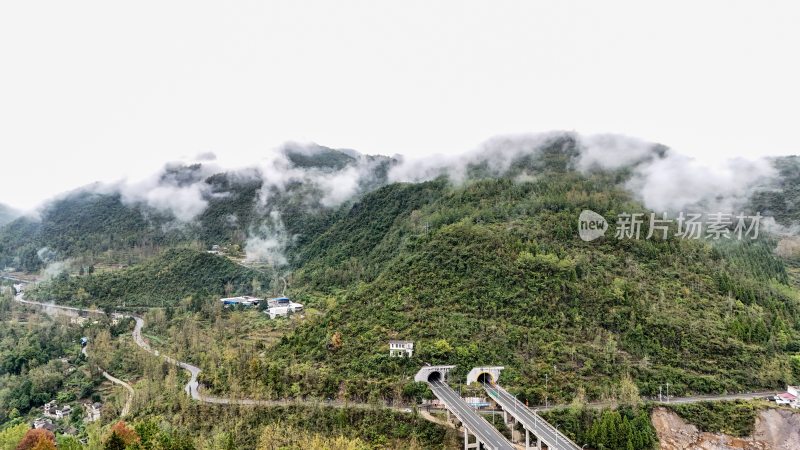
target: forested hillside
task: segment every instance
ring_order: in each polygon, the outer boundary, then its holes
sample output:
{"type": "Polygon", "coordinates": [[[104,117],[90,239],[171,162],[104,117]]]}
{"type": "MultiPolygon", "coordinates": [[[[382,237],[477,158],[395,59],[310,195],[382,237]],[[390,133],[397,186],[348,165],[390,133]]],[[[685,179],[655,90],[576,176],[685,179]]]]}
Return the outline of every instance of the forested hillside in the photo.
{"type": "Polygon", "coordinates": [[[787,227],[800,222],[800,157],[796,156],[774,158],[773,163],[779,175],[769,188],[755,193],[751,200],[751,208],[755,211],[759,211],[764,215],[774,217],[777,222],[787,227]]]}
{"type": "Polygon", "coordinates": [[[167,247],[197,242],[207,247],[222,244],[244,248],[249,238],[264,239],[273,233],[276,218],[285,229],[285,245],[291,247],[320,232],[332,222],[339,209],[326,201],[327,187],[315,183],[315,177],[326,175],[332,180],[357,181],[352,188],[355,193],[370,191],[386,183],[388,169],[394,160],[381,156],[351,155],[321,146],[304,147],[290,144],[283,152],[278,170],[292,174],[271,185],[271,177],[255,169],[219,171],[201,164],[167,165],[150,185],[90,185],[66,194],[47,203],[36,214],[13,219],[10,211],[0,207],[0,267],[11,267],[28,272],[36,272],[52,262],[79,257],[88,261],[119,264],[139,263],[142,257],[131,257],[131,253],[151,255],[167,247]],[[204,205],[195,217],[191,214],[200,204],[204,205]]]}
{"type": "MultiPolygon", "coordinates": [[[[579,240],[576,227],[579,212],[588,208],[611,219],[621,212],[648,212],[624,187],[631,169],[576,171],[579,149],[569,137],[514,159],[501,174],[488,163],[467,166],[468,179],[456,185],[442,178],[430,182],[389,184],[337,209],[310,207],[302,184],[275,195],[269,208],[281,212],[293,242],[286,249],[291,266],[291,292],[322,312],[299,325],[268,350],[259,371],[237,372],[251,357],[242,352],[229,372],[206,379],[211,389],[224,389],[232,377],[248,385],[268,384],[272,396],[283,397],[299,390],[327,397],[341,396],[409,398],[421,393],[408,379],[414,368],[425,363],[457,364],[456,378],[474,365],[495,364],[507,366],[503,381],[532,403],[542,402],[545,396],[567,402],[581,388],[593,399],[617,397],[622,376],[631,374],[643,395],[654,395],[668,381],[675,394],[724,392],[777,387],[800,379],[800,300],[770,239],[724,243],[680,239],[618,240],[611,236],[591,243],[579,240]],[[386,348],[390,339],[413,339],[419,348],[412,362],[389,359],[386,348]],[[544,374],[552,381],[545,392],[544,374]]],[[[39,297],[86,304],[163,305],[192,295],[195,302],[210,302],[225,292],[248,293],[272,280],[221,258],[193,250],[169,251],[155,259],[119,272],[60,278],[39,288],[39,297]]],[[[252,208],[258,185],[238,182],[243,194],[213,202],[199,223],[209,239],[225,239],[225,234],[213,235],[224,215],[235,211],[241,218],[252,208]]],[[[232,180],[221,175],[208,180],[221,191],[227,191],[232,180]]],[[[329,164],[347,163],[347,156],[335,155],[329,164]]],[[[656,146],[650,158],[665,153],[656,146]]]]}
{"type": "Polygon", "coordinates": [[[534,181],[521,182],[510,177],[476,179],[455,187],[437,183],[386,187],[367,196],[300,253],[304,259],[294,276],[300,288],[336,294],[339,300],[321,320],[302,326],[284,338],[267,359],[269,368],[286,376],[270,377],[270,387],[291,382],[294,364],[322,368],[334,379],[293,377],[296,382],[335,387],[364,395],[365,389],[384,397],[416,395],[406,380],[414,368],[425,363],[458,364],[457,380],[472,366],[488,364],[505,365],[504,381],[532,403],[542,403],[545,395],[567,402],[580,387],[592,398],[615,397],[623,374],[632,374],[643,395],[654,395],[667,381],[676,394],[724,392],[777,387],[799,379],[800,365],[795,353],[800,349],[800,296],[788,283],[786,269],[773,253],[774,241],[718,243],[688,240],[617,240],[612,237],[589,243],[579,240],[576,227],[578,213],[587,208],[612,218],[619,212],[646,212],[620,185],[625,171],[583,175],[570,169],[570,152],[554,151],[537,160],[521,161],[511,171],[534,167],[541,175],[534,181]],[[414,361],[407,364],[387,357],[388,339],[412,339],[419,345],[414,361]],[[545,392],[544,374],[550,378],[550,393],[545,392]]]}
{"type": "Polygon", "coordinates": [[[101,254],[106,251],[131,248],[135,246],[154,244],[163,245],[177,240],[179,236],[170,236],[160,228],[167,218],[155,216],[147,216],[141,208],[123,204],[119,194],[106,194],[80,191],[53,202],[44,209],[40,218],[21,217],[0,229],[0,264],[28,271],[36,271],[52,261],[80,254],[101,254]]]}
{"type": "MultiPolygon", "coordinates": [[[[579,144],[567,135],[496,165],[489,156],[464,165],[461,180],[448,179],[446,172],[417,183],[388,183],[389,159],[368,160],[372,175],[362,179],[358,194],[338,206],[328,203],[324,185],[295,181],[280,187],[252,177],[223,173],[202,178],[208,204],[196,220],[184,224],[110,194],[86,194],[61,200],[45,211],[42,222],[20,219],[3,228],[5,254],[42,266],[44,256],[85,258],[146,246],[155,249],[127,267],[93,273],[60,273],[28,294],[38,298],[83,305],[170,306],[146,314],[153,344],[167,353],[203,366],[200,381],[210,393],[280,399],[291,397],[369,401],[414,401],[430,395],[424,385],[412,382],[412,375],[424,364],[455,364],[452,381],[458,383],[472,366],[503,365],[502,383],[529,404],[615,399],[633,407],[620,412],[555,414],[580,441],[606,445],[652,445],[653,433],[630,424],[646,420],[646,411],[635,407],[640,395],[653,396],[668,382],[671,395],[774,389],[800,381],[800,299],[794,260],[775,247],[787,246],[785,237],[763,233],[758,239],[717,241],[657,237],[649,240],[646,220],[639,239],[616,239],[612,233],[589,243],[578,238],[577,218],[587,208],[613,221],[621,213],[650,213],[628,187],[638,165],[668,154],[659,146],[618,168],[582,168],[579,144]],[[306,305],[306,313],[272,321],[256,311],[222,310],[216,305],[220,294],[272,294],[283,276],[290,282],[287,294],[306,305]],[[284,260],[265,272],[244,267],[228,257],[203,251],[216,243],[235,249],[256,239],[284,260]],[[410,360],[388,357],[389,339],[413,339],[416,353],[410,360]],[[631,431],[607,436],[603,430],[621,427],[631,431]]],[[[780,188],[756,191],[747,207],[764,208],[788,227],[795,219],[791,196],[796,174],[790,160],[782,166],[780,188]]],[[[354,160],[347,153],[314,152],[292,155],[289,171],[301,166],[322,175],[351,169],[354,160]]],[[[171,171],[169,176],[186,184],[199,175],[197,167],[171,171]]]]}
{"type": "Polygon", "coordinates": [[[208,300],[226,294],[252,294],[255,286],[270,285],[271,275],[241,266],[224,257],[190,249],[172,249],[145,263],[118,271],[71,277],[63,273],[32,291],[31,297],[46,301],[69,302],[83,306],[94,305],[110,308],[114,306],[170,306],[187,297],[193,296],[198,300],[208,300]]]}
{"type": "Polygon", "coordinates": [[[17,211],[6,205],[0,203],[0,227],[10,222],[20,215],[17,211]]]}

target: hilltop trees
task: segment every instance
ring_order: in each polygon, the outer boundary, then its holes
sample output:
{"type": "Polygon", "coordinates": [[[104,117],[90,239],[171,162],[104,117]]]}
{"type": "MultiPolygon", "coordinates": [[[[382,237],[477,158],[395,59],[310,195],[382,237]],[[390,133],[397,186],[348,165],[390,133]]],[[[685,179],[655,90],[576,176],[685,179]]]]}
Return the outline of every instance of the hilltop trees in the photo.
{"type": "Polygon", "coordinates": [[[269,277],[260,272],[238,265],[223,257],[185,248],[170,250],[146,263],[115,272],[57,279],[31,293],[34,298],[51,299],[87,306],[91,303],[102,307],[106,306],[112,308],[123,303],[130,306],[161,306],[172,305],[179,299],[189,297],[206,299],[209,297],[232,293],[251,294],[256,281],[265,284],[269,284],[269,277]]]}

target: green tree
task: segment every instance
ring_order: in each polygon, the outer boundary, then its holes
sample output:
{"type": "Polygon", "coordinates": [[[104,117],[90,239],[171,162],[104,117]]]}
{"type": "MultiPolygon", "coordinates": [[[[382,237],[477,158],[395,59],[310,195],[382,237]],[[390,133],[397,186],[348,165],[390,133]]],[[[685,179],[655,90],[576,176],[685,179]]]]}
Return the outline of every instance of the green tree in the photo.
{"type": "Polygon", "coordinates": [[[0,432],[0,450],[14,450],[31,427],[26,423],[22,423],[7,428],[0,432]]]}
{"type": "Polygon", "coordinates": [[[61,435],[56,437],[57,446],[58,450],[83,450],[83,446],[82,446],[77,438],[73,436],[61,435]]]}
{"type": "Polygon", "coordinates": [[[125,450],[126,444],[122,437],[115,431],[112,431],[111,435],[107,439],[104,444],[104,450],[125,450]]]}

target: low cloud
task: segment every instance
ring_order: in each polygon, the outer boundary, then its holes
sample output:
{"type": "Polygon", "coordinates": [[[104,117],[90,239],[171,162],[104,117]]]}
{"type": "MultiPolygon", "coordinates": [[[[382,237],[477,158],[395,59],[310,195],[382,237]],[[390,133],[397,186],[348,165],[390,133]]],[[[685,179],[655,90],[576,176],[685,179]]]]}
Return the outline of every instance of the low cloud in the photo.
{"type": "Polygon", "coordinates": [[[656,158],[667,154],[667,148],[629,136],[610,134],[597,134],[599,135],[575,136],[580,150],[577,166],[580,170],[586,171],[596,168],[615,170],[628,166],[633,166],[652,161],[656,158]]]}
{"type": "Polygon", "coordinates": [[[720,162],[713,166],[701,163],[694,159],[680,155],[672,155],[665,158],[657,159],[637,169],[634,177],[626,186],[639,197],[648,208],[659,211],[671,211],[704,209],[709,212],[728,212],[741,210],[757,188],[766,185],[768,181],[777,175],[771,163],[765,159],[756,160],[733,159],[720,162]]]}
{"type": "Polygon", "coordinates": [[[278,267],[285,266],[288,262],[286,256],[286,250],[293,240],[288,234],[278,211],[272,211],[260,225],[251,230],[245,244],[244,248],[246,255],[246,261],[252,263],[257,263],[268,264],[274,267],[278,267]]]}
{"type": "Polygon", "coordinates": [[[143,180],[135,182],[123,181],[112,187],[121,194],[122,201],[129,204],[141,203],[161,213],[170,214],[179,222],[191,222],[208,207],[208,199],[212,196],[211,187],[205,181],[207,177],[222,170],[218,166],[193,162],[192,164],[180,163],[171,163],[166,165],[157,173],[143,180]]]}
{"type": "Polygon", "coordinates": [[[389,170],[389,182],[417,182],[429,180],[442,176],[447,176],[453,183],[461,183],[467,178],[469,166],[485,166],[489,173],[495,176],[500,176],[506,173],[511,167],[513,162],[524,156],[532,156],[538,154],[545,145],[569,134],[557,132],[537,133],[495,137],[488,140],[476,148],[461,155],[443,155],[439,154],[418,158],[407,158],[400,155],[395,157],[400,162],[389,170]]]}
{"type": "Polygon", "coordinates": [[[194,159],[197,161],[215,161],[217,158],[216,154],[212,152],[205,152],[198,154],[194,159]]]}
{"type": "MultiPolygon", "coordinates": [[[[624,186],[648,208],[657,211],[703,210],[714,212],[740,211],[756,190],[764,188],[778,175],[769,159],[746,160],[739,158],[723,160],[715,164],[707,164],[669,149],[665,146],[629,136],[610,134],[582,135],[572,132],[549,132],[492,138],[473,150],[460,155],[437,155],[420,158],[398,158],[401,162],[389,171],[389,180],[415,182],[428,180],[444,175],[457,184],[467,178],[470,167],[484,167],[490,175],[499,176],[508,173],[515,161],[540,154],[544,147],[561,141],[566,145],[574,145],[577,152],[573,162],[576,169],[586,173],[596,170],[618,170],[627,167],[631,172],[630,179],[624,186]]],[[[525,173],[515,176],[519,180],[536,179],[537,173],[525,173]]]]}

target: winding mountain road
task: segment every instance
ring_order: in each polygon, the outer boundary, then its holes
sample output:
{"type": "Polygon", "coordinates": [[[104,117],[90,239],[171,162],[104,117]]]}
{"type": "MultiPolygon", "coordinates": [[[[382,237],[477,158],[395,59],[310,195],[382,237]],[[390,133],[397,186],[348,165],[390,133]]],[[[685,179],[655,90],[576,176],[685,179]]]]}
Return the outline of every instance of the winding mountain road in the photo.
{"type": "MultiPolygon", "coordinates": [[[[196,366],[162,354],[157,350],[152,348],[143,336],[142,331],[146,323],[140,316],[127,315],[121,317],[132,318],[136,323],[132,334],[134,342],[141,348],[154,356],[162,358],[169,363],[187,371],[191,377],[183,389],[194,400],[209,404],[257,406],[280,406],[299,405],[312,406],[321,405],[339,408],[373,409],[377,406],[402,411],[406,408],[392,406],[378,405],[367,403],[356,403],[335,401],[299,400],[271,400],[243,399],[209,396],[201,393],[198,379],[201,369],[196,366]]],[[[24,293],[20,293],[14,298],[17,302],[28,305],[56,311],[67,311],[102,315],[106,315],[103,311],[95,309],[85,309],[49,303],[38,302],[24,299],[24,293]]],[[[129,392],[133,393],[133,388],[129,385],[104,372],[104,376],[113,382],[117,382],[129,388],[129,392]]],[[[130,407],[127,403],[125,413],[129,412],[130,407]]]]}
{"type": "MultiPolygon", "coordinates": [[[[163,358],[169,363],[189,372],[190,379],[183,389],[193,399],[200,402],[211,404],[261,406],[316,405],[323,404],[327,406],[342,408],[356,408],[371,409],[377,406],[402,411],[407,408],[396,406],[378,405],[366,403],[352,403],[336,401],[300,400],[269,400],[243,399],[209,396],[201,393],[198,379],[201,369],[194,365],[180,361],[165,355],[161,355],[159,351],[152,348],[141,334],[146,322],[140,317],[131,315],[122,315],[134,319],[136,324],[133,331],[133,340],[139,347],[155,356],[163,358]]],[[[692,403],[706,401],[723,401],[741,399],[753,399],[775,394],[775,392],[754,392],[723,395],[711,395],[670,398],[669,403],[692,403]]],[[[19,303],[51,309],[93,314],[106,315],[103,311],[95,309],[88,309],[24,300],[24,292],[19,294],[14,298],[19,303]]],[[[556,408],[563,405],[552,405],[548,407],[535,407],[536,410],[544,410],[556,408]]],[[[605,407],[604,403],[586,405],[590,407],[605,407]]],[[[22,283],[27,283],[22,280],[14,279],[22,283]]]]}

